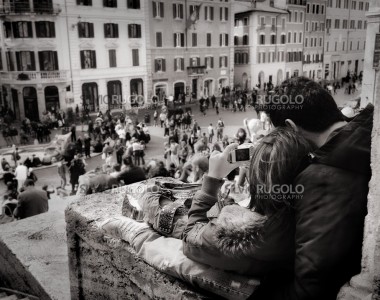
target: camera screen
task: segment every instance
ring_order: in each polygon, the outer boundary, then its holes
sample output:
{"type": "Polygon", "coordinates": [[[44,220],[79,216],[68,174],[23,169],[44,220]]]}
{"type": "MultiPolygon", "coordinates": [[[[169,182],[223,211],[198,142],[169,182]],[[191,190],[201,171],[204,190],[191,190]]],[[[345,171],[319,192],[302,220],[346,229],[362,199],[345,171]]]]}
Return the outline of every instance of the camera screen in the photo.
{"type": "Polygon", "coordinates": [[[235,151],[236,155],[236,161],[245,161],[250,160],[250,149],[248,148],[244,149],[238,149],[235,151]]]}

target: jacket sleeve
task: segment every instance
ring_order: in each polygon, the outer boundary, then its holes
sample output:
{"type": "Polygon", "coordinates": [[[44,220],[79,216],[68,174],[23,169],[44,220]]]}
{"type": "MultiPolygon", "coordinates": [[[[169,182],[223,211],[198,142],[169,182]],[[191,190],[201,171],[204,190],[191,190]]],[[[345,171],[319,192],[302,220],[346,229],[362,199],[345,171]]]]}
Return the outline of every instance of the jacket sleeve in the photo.
{"type": "Polygon", "coordinates": [[[324,167],[310,168],[309,172],[300,174],[293,185],[302,185],[304,192],[294,200],[296,224],[295,243],[296,250],[294,265],[294,276],[288,280],[281,278],[269,280],[263,284],[261,294],[253,299],[316,299],[335,299],[341,287],[354,275],[360,272],[361,252],[364,219],[366,214],[366,202],[368,190],[368,179],[353,172],[349,172],[331,167],[325,166],[324,167]]]}

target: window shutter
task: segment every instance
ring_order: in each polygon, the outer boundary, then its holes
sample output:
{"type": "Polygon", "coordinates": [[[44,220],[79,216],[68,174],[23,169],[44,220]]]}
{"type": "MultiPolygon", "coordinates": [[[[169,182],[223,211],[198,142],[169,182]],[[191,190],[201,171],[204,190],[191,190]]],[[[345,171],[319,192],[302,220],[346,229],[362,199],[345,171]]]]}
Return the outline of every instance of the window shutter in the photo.
{"type": "Polygon", "coordinates": [[[184,68],[184,58],[179,59],[181,60],[181,69],[183,72],[184,68]]]}
{"type": "Polygon", "coordinates": [[[225,46],[228,46],[229,44],[229,35],[227,34],[225,34],[225,46]]]}
{"type": "Polygon", "coordinates": [[[153,17],[157,17],[157,5],[156,7],[157,3],[156,1],[152,1],[153,9],[153,17]]]}
{"type": "Polygon", "coordinates": [[[39,51],[38,54],[39,63],[40,71],[44,71],[44,61],[43,56],[44,56],[42,51],[39,51]]]}
{"type": "Polygon", "coordinates": [[[85,68],[84,59],[84,51],[80,51],[80,55],[81,67],[83,70],[85,68]]]}
{"type": "Polygon", "coordinates": [[[214,68],[214,57],[212,57],[210,58],[211,62],[211,68],[214,68]]]}
{"type": "Polygon", "coordinates": [[[165,72],[166,70],[166,60],[164,59],[162,59],[162,71],[165,72]]]}
{"type": "Polygon", "coordinates": [[[177,59],[179,58],[174,58],[174,71],[177,71],[177,59]]]}
{"type": "Polygon", "coordinates": [[[160,6],[160,17],[163,18],[164,18],[164,3],[163,2],[159,2],[160,6]]]}
{"type": "Polygon", "coordinates": [[[200,57],[197,57],[197,66],[200,66],[200,57]]]}
{"type": "Polygon", "coordinates": [[[21,37],[20,36],[18,25],[18,22],[13,22],[11,23],[12,25],[13,33],[13,37],[17,38],[21,37]]]}
{"type": "Polygon", "coordinates": [[[228,10],[229,11],[227,7],[225,9],[225,20],[228,21],[228,16],[229,18],[228,14],[228,10]]]}
{"type": "Polygon", "coordinates": [[[173,18],[175,19],[177,16],[177,5],[173,3],[173,18]]]}
{"type": "Polygon", "coordinates": [[[225,61],[225,67],[228,67],[228,57],[226,56],[224,57],[225,61]]]}
{"type": "Polygon", "coordinates": [[[109,25],[105,23],[104,26],[104,36],[105,38],[109,37],[107,34],[107,28],[109,25]]]}
{"type": "Polygon", "coordinates": [[[82,31],[82,27],[83,23],[78,23],[78,27],[77,25],[78,31],[78,37],[81,38],[83,37],[82,31]]]}
{"type": "Polygon", "coordinates": [[[96,60],[96,52],[97,51],[93,50],[91,52],[92,63],[92,67],[95,68],[97,67],[96,60]]]}
{"type": "Polygon", "coordinates": [[[210,7],[210,18],[213,22],[214,18],[214,7],[210,7]]]}
{"type": "Polygon", "coordinates": [[[221,69],[222,65],[222,57],[219,57],[219,66],[221,69]]]}
{"type": "Polygon", "coordinates": [[[119,37],[118,24],[116,24],[114,25],[115,33],[115,37],[118,38],[119,37]]]}
{"type": "Polygon", "coordinates": [[[49,26],[51,37],[55,37],[56,36],[55,31],[55,23],[53,22],[49,22],[49,26]]]}
{"type": "Polygon", "coordinates": [[[175,32],[173,35],[174,47],[177,47],[178,42],[177,39],[177,35],[175,32]]]}
{"type": "Polygon", "coordinates": [[[223,42],[223,38],[221,33],[220,35],[220,46],[222,46],[223,42]]]}
{"type": "Polygon", "coordinates": [[[54,65],[54,70],[59,70],[58,58],[57,51],[53,51],[54,65]]]}
{"type": "Polygon", "coordinates": [[[223,19],[223,9],[224,8],[220,7],[220,21],[224,20],[223,19]]]}
{"type": "Polygon", "coordinates": [[[93,23],[89,23],[89,37],[93,38],[94,36],[94,24],[93,23]]]}
{"type": "Polygon", "coordinates": [[[185,43],[184,33],[182,33],[180,34],[181,42],[180,40],[181,44],[181,48],[182,47],[186,46],[184,45],[185,43]]]}
{"type": "MultiPolygon", "coordinates": [[[[16,56],[16,61],[17,71],[22,71],[21,68],[21,63],[20,52],[15,52],[16,56]]],[[[11,56],[11,52],[9,56],[10,58],[11,56]]],[[[12,61],[11,58],[10,61],[12,61]]]]}
{"type": "Polygon", "coordinates": [[[189,60],[189,64],[191,68],[193,65],[193,61],[191,57],[189,60]]]}
{"type": "Polygon", "coordinates": [[[209,19],[208,18],[208,8],[206,5],[204,8],[205,16],[205,20],[209,19]]]}
{"type": "Polygon", "coordinates": [[[128,26],[128,37],[131,38],[132,38],[132,26],[130,23],[128,26]]]}
{"type": "Polygon", "coordinates": [[[183,18],[183,4],[179,4],[179,15],[182,20],[183,18]]]}
{"type": "Polygon", "coordinates": [[[142,34],[141,29],[141,25],[136,25],[137,27],[137,37],[140,38],[141,38],[142,34]]]}
{"type": "Polygon", "coordinates": [[[32,22],[27,22],[28,37],[33,37],[32,22]]]}
{"type": "Polygon", "coordinates": [[[31,68],[34,72],[36,70],[35,59],[34,52],[32,51],[30,51],[31,63],[31,68]]]}

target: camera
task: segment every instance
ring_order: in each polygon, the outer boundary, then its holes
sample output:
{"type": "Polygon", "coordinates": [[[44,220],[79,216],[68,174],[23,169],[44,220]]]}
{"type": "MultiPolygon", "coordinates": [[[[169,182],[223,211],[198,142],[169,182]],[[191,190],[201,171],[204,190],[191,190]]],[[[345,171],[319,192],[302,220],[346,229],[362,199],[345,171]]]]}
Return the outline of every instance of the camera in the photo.
{"type": "Polygon", "coordinates": [[[249,161],[251,158],[253,154],[254,148],[254,144],[250,143],[244,143],[246,144],[239,145],[237,149],[233,150],[229,155],[228,161],[231,163],[234,163],[244,161],[249,161]]]}

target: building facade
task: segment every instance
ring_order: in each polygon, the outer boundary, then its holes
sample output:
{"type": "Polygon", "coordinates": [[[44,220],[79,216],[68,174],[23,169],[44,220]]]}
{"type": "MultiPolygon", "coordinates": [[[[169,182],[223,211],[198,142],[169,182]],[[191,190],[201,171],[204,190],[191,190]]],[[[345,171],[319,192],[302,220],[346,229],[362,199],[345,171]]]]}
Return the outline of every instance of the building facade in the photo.
{"type": "Polygon", "coordinates": [[[286,44],[286,23],[288,14],[286,10],[276,8],[271,1],[266,1],[257,3],[241,2],[236,4],[234,40],[235,48],[235,84],[241,87],[242,89],[263,88],[265,83],[271,82],[275,85],[283,81],[285,76],[286,44]]]}
{"type": "Polygon", "coordinates": [[[233,21],[232,0],[216,1],[184,0],[167,0],[156,1],[148,0],[145,15],[147,22],[147,54],[148,98],[156,96],[161,100],[165,97],[171,97],[176,100],[186,96],[198,99],[202,96],[210,96],[220,94],[222,88],[233,84],[234,67],[233,62],[233,43],[232,39],[233,21]]]}
{"type": "Polygon", "coordinates": [[[324,58],[324,78],[330,80],[339,80],[344,77],[349,73],[358,75],[363,71],[364,53],[366,46],[366,36],[367,22],[365,15],[369,8],[369,0],[326,0],[326,24],[324,58]]]}
{"type": "Polygon", "coordinates": [[[1,23],[0,27],[2,68],[0,72],[3,104],[14,110],[18,119],[28,118],[32,120],[38,120],[44,112],[73,107],[86,107],[91,113],[99,109],[120,108],[138,99],[142,102],[147,92],[147,84],[145,38],[144,1],[135,0],[127,1],[114,0],[104,1],[78,0],[28,0],[22,1],[2,0],[0,7],[1,23]]]}
{"type": "MultiPolygon", "coordinates": [[[[379,91],[380,81],[379,73],[380,67],[380,2],[376,0],[371,0],[369,10],[366,15],[367,24],[366,41],[365,57],[364,64],[363,77],[361,97],[361,107],[365,107],[369,102],[375,105],[376,95],[376,87],[379,91]]],[[[379,92],[377,92],[377,103],[379,103],[379,92]]]]}
{"type": "Polygon", "coordinates": [[[324,46],[325,27],[326,11],[326,1],[322,0],[309,0],[306,5],[304,35],[303,69],[303,76],[304,76],[317,81],[323,79],[323,68],[324,46]]]}

